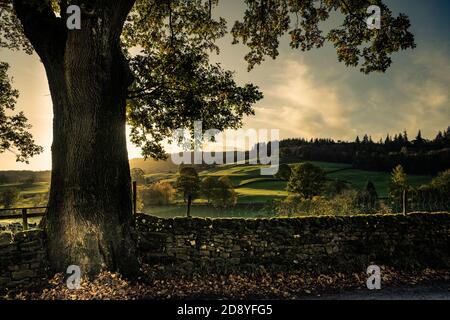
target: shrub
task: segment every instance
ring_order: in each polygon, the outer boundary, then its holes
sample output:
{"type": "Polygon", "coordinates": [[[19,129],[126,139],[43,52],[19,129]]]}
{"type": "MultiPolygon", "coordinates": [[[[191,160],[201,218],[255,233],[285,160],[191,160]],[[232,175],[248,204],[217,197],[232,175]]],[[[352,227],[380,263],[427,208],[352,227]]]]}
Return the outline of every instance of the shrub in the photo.
{"type": "Polygon", "coordinates": [[[400,211],[403,205],[403,194],[408,191],[409,188],[406,175],[401,165],[399,165],[392,170],[391,179],[389,186],[389,198],[394,211],[400,211]]]}
{"type": "Polygon", "coordinates": [[[275,175],[275,178],[285,181],[289,181],[292,171],[289,165],[284,163],[282,164],[280,164],[279,167],[278,171],[275,175]]]}
{"type": "Polygon", "coordinates": [[[139,188],[138,203],[140,198],[142,209],[148,206],[155,205],[165,205],[170,204],[173,200],[174,195],[175,191],[171,184],[167,182],[157,182],[147,186],[139,188]]]}
{"type": "Polygon", "coordinates": [[[8,188],[3,190],[0,194],[0,202],[3,207],[7,209],[13,207],[13,205],[17,202],[19,198],[20,192],[17,188],[8,188]]]}
{"type": "MultiPolygon", "coordinates": [[[[329,199],[322,196],[317,196],[306,199],[298,195],[289,195],[286,199],[279,201],[272,202],[272,209],[277,215],[290,217],[295,216],[315,216],[328,215],[333,216],[354,215],[364,213],[358,205],[358,193],[354,190],[347,190],[329,199]]],[[[378,208],[378,212],[389,213],[390,211],[384,205],[378,208]]]]}

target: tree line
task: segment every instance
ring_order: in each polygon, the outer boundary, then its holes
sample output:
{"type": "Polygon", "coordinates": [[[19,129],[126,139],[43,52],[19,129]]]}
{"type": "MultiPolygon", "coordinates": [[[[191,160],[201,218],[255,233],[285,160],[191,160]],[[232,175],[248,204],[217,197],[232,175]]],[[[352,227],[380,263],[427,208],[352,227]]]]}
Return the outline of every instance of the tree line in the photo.
{"type": "Polygon", "coordinates": [[[352,164],[356,168],[367,170],[384,171],[390,171],[400,164],[410,174],[436,174],[447,169],[450,162],[450,127],[443,131],[439,131],[434,139],[424,139],[420,130],[414,139],[410,140],[406,131],[392,136],[388,134],[385,139],[374,142],[370,136],[366,134],[362,138],[358,137],[352,142],[329,139],[308,139],[300,138],[288,139],[280,141],[280,156],[283,163],[294,159],[298,160],[335,162],[352,164]]]}

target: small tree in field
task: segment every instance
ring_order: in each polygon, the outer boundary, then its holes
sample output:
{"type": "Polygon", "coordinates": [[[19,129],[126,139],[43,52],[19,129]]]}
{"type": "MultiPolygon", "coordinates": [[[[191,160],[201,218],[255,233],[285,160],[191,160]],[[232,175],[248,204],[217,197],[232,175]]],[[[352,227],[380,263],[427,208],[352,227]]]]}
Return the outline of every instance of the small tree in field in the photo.
{"type": "Polygon", "coordinates": [[[215,204],[224,208],[230,207],[235,205],[237,201],[237,196],[232,183],[228,176],[224,176],[219,178],[216,185],[213,201],[215,204]]]}
{"type": "Polygon", "coordinates": [[[321,168],[310,163],[304,163],[297,165],[293,168],[291,176],[287,186],[287,191],[293,193],[297,194],[303,197],[303,198],[310,199],[314,196],[320,195],[323,192],[325,183],[325,173],[321,168]]]}
{"type": "Polygon", "coordinates": [[[0,199],[1,203],[6,209],[10,208],[18,201],[20,193],[18,189],[16,188],[8,188],[6,189],[0,193],[0,199]]]}
{"type": "Polygon", "coordinates": [[[178,191],[183,194],[183,197],[186,202],[187,199],[187,216],[190,217],[190,210],[192,201],[199,195],[200,191],[200,182],[197,171],[192,167],[182,167],[177,178],[175,186],[178,191]]]}
{"type": "Polygon", "coordinates": [[[206,176],[202,181],[201,186],[201,191],[203,195],[210,204],[213,198],[214,198],[214,194],[217,183],[216,179],[210,176],[206,176]]]}
{"type": "Polygon", "coordinates": [[[289,165],[287,164],[280,164],[279,167],[279,169],[276,175],[274,176],[278,179],[285,181],[289,181],[292,171],[289,165]]]}
{"type": "Polygon", "coordinates": [[[358,193],[356,197],[356,202],[357,208],[361,211],[358,213],[375,213],[377,212],[379,208],[378,203],[378,194],[376,190],[375,186],[371,181],[367,181],[367,182],[363,190],[359,192],[358,193]]]}
{"type": "Polygon", "coordinates": [[[408,187],[407,177],[402,166],[399,165],[393,169],[391,176],[391,180],[389,186],[389,198],[394,210],[398,211],[401,208],[405,209],[406,201],[406,194],[408,187]]]}

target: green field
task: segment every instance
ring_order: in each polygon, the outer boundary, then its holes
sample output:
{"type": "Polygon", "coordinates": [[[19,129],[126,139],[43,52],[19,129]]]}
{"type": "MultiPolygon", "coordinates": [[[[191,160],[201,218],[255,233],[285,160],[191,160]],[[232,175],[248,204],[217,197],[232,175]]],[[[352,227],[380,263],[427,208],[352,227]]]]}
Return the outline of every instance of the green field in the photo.
{"type": "MultiPolygon", "coordinates": [[[[233,165],[222,165],[200,172],[200,178],[207,176],[221,177],[228,176],[235,187],[238,198],[238,206],[232,209],[225,210],[204,206],[205,199],[196,199],[192,211],[193,216],[225,217],[254,217],[268,215],[261,209],[269,200],[282,199],[288,195],[286,191],[286,182],[278,180],[271,176],[260,176],[261,165],[235,164],[233,165]],[[255,204],[254,208],[247,204],[255,204]]],[[[356,190],[362,189],[368,180],[373,182],[380,197],[386,197],[390,179],[390,172],[378,172],[353,169],[347,164],[323,162],[312,162],[325,170],[328,180],[340,180],[356,190]]],[[[14,207],[33,206],[37,196],[46,194],[50,184],[43,182],[28,185],[18,184],[0,185],[0,193],[4,188],[15,187],[21,191],[20,200],[14,207]]],[[[179,198],[175,205],[145,208],[145,212],[164,217],[179,216],[185,216],[185,206],[179,198]]],[[[177,174],[171,173],[153,173],[145,176],[149,181],[165,181],[174,182],[177,174]]],[[[433,178],[430,176],[408,175],[408,181],[413,186],[419,186],[428,182],[433,178]]]]}
{"type": "MultiPolygon", "coordinates": [[[[372,181],[376,187],[379,197],[386,197],[388,194],[388,189],[391,176],[389,173],[383,172],[366,171],[362,170],[354,169],[350,169],[331,173],[327,175],[328,178],[333,179],[337,179],[346,182],[351,187],[357,190],[362,189],[367,181],[372,181]]],[[[415,187],[425,184],[431,181],[432,177],[431,176],[415,175],[408,175],[408,180],[409,184],[415,187]]]]}
{"type": "Polygon", "coordinates": [[[44,193],[48,192],[49,188],[49,183],[45,182],[35,182],[37,183],[29,184],[8,184],[0,185],[0,192],[6,188],[15,188],[19,189],[22,195],[31,195],[44,193]]]}
{"type": "MultiPolygon", "coordinates": [[[[200,217],[221,218],[228,217],[251,218],[266,217],[271,216],[260,205],[250,206],[243,206],[237,205],[236,207],[225,210],[204,205],[196,205],[194,204],[191,209],[191,215],[195,217],[200,217]]],[[[159,206],[153,206],[145,209],[145,213],[161,217],[167,218],[181,216],[186,216],[186,205],[182,204],[177,205],[159,206]]]]}
{"type": "MultiPolygon", "coordinates": [[[[270,176],[260,176],[260,169],[264,166],[258,165],[222,165],[200,173],[201,178],[209,175],[217,177],[228,176],[234,185],[236,193],[238,194],[238,204],[244,204],[253,203],[262,205],[251,209],[238,207],[224,211],[220,209],[210,208],[203,205],[194,205],[205,202],[201,199],[195,201],[191,212],[193,216],[207,217],[249,217],[247,218],[270,215],[261,208],[268,201],[276,199],[281,199],[287,196],[286,187],[287,183],[276,179],[270,176]]],[[[312,162],[325,170],[328,180],[333,180],[337,179],[345,182],[352,188],[357,189],[362,189],[368,180],[372,181],[376,187],[380,197],[386,197],[387,195],[390,178],[390,173],[386,172],[377,172],[352,169],[351,165],[346,164],[322,162],[312,162]]],[[[153,207],[145,210],[147,213],[163,217],[185,216],[186,206],[180,203],[179,205],[153,207]]],[[[409,175],[408,180],[411,185],[418,186],[430,182],[432,176],[409,175]]],[[[174,181],[175,175],[171,177],[164,177],[169,181],[174,181]]]]}
{"type": "MultiPolygon", "coordinates": [[[[218,176],[228,175],[235,186],[239,196],[239,202],[264,202],[268,200],[283,197],[287,195],[285,190],[286,186],[286,182],[273,179],[273,177],[260,175],[260,169],[264,166],[258,165],[233,165],[231,166],[223,165],[208,171],[202,172],[201,176],[207,175],[218,176]]],[[[372,181],[377,189],[378,193],[380,197],[386,197],[391,176],[389,172],[381,172],[352,169],[351,165],[346,164],[323,162],[311,162],[325,170],[328,180],[333,180],[337,179],[345,182],[351,187],[358,190],[363,188],[365,184],[368,180],[372,181]]],[[[408,175],[408,181],[413,186],[419,186],[431,181],[432,176],[414,175],[408,175]]]]}

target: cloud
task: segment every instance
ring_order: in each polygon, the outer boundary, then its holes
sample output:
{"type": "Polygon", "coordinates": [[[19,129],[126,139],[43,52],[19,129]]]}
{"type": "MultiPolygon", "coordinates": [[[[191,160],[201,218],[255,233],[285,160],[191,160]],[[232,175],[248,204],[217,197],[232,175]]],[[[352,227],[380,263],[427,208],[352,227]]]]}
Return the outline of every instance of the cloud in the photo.
{"type": "Polygon", "coordinates": [[[263,89],[266,98],[256,109],[256,119],[249,120],[249,124],[255,124],[259,127],[264,125],[268,128],[279,128],[281,137],[340,137],[348,135],[353,130],[349,130],[350,120],[347,115],[353,111],[354,105],[345,101],[343,96],[339,91],[339,87],[334,83],[323,83],[317,79],[310,66],[301,61],[287,60],[282,64],[278,73],[273,76],[272,84],[263,89]]]}
{"type": "Polygon", "coordinates": [[[247,119],[247,127],[281,128],[280,137],[330,137],[336,139],[352,140],[357,135],[370,134],[375,140],[389,133],[396,133],[406,129],[413,136],[420,128],[426,137],[434,137],[438,130],[445,129],[450,123],[450,55],[448,50],[423,49],[404,56],[385,74],[363,75],[350,69],[343,73],[341,68],[328,68],[332,63],[304,59],[300,60],[289,59],[280,64],[277,72],[269,76],[262,86],[266,98],[256,107],[256,117],[247,119]]]}

